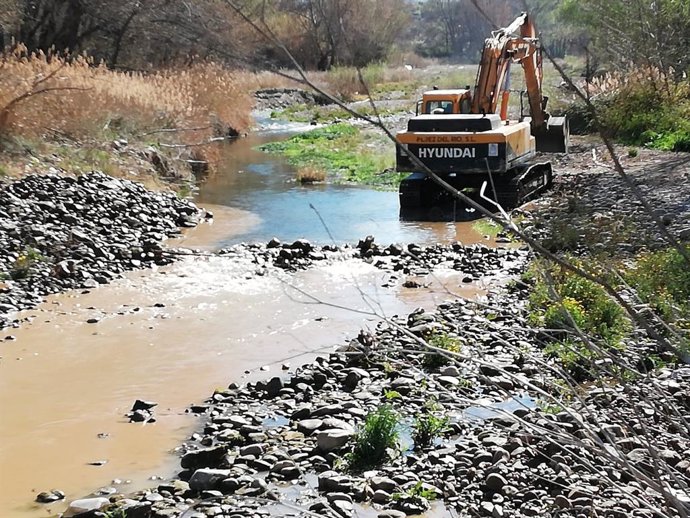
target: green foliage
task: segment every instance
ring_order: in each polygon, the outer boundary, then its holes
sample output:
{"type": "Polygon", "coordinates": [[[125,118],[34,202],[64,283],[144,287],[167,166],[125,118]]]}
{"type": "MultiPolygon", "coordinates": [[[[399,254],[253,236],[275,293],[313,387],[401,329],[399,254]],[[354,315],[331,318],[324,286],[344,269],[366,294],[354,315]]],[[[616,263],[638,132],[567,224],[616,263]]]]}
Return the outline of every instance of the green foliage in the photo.
{"type": "Polygon", "coordinates": [[[414,430],[413,437],[415,448],[421,449],[431,446],[434,440],[445,432],[448,428],[449,420],[448,416],[442,416],[438,415],[439,405],[433,401],[427,401],[423,410],[414,420],[413,429],[414,430]]]}
{"type": "Polygon", "coordinates": [[[556,303],[546,308],[543,315],[543,323],[546,328],[553,329],[568,329],[573,327],[573,323],[580,329],[584,328],[587,324],[587,317],[584,309],[579,301],[570,297],[564,297],[561,304],[556,303]]]}
{"type": "Polygon", "coordinates": [[[563,411],[564,407],[558,404],[554,404],[542,400],[538,400],[537,405],[540,410],[545,413],[554,415],[559,413],[563,411]]]}
{"type": "Polygon", "coordinates": [[[385,399],[389,401],[391,400],[398,399],[402,398],[402,396],[398,391],[392,390],[386,390],[384,394],[385,399]]]}
{"type": "MultiPolygon", "coordinates": [[[[431,336],[428,341],[431,346],[445,350],[454,353],[459,353],[461,349],[461,344],[459,339],[451,336],[446,333],[438,333],[431,336]]],[[[422,360],[422,364],[429,369],[434,369],[448,364],[449,360],[446,356],[433,352],[426,352],[422,360]]]]}
{"type": "Polygon", "coordinates": [[[127,518],[127,514],[125,509],[121,507],[118,507],[118,508],[111,510],[105,512],[105,518],[127,518]]]}
{"type": "Polygon", "coordinates": [[[383,405],[375,411],[367,415],[364,422],[355,435],[353,450],[347,457],[348,465],[355,470],[361,470],[379,466],[389,458],[391,451],[396,449],[398,445],[398,430],[400,422],[400,415],[389,405],[383,405]]]}
{"type": "MultiPolygon", "coordinates": [[[[677,326],[690,329],[690,269],[678,250],[673,249],[646,253],[639,256],[634,266],[626,271],[624,275],[625,280],[635,289],[639,297],[646,303],[660,316],[668,322],[674,322],[677,326]]],[[[690,246],[686,246],[686,250],[690,253],[690,246]]]]}
{"type": "Polygon", "coordinates": [[[437,499],[439,495],[433,489],[429,488],[425,488],[423,483],[424,482],[420,481],[415,484],[407,489],[404,493],[397,492],[392,494],[391,497],[394,500],[400,500],[404,498],[422,498],[430,501],[437,499]]]}
{"type": "MultiPolygon", "coordinates": [[[[544,278],[536,274],[540,265],[536,263],[531,267],[532,273],[527,277],[533,284],[533,290],[530,296],[530,322],[534,325],[551,329],[554,340],[545,347],[544,353],[558,359],[563,368],[577,379],[582,380],[591,378],[590,366],[598,357],[598,353],[574,334],[575,326],[583,333],[596,342],[599,347],[609,351],[622,348],[622,338],[630,331],[630,323],[623,309],[605,291],[600,285],[579,276],[567,270],[551,266],[549,270],[554,282],[553,288],[558,296],[553,296],[551,289],[544,278]]],[[[568,259],[583,268],[582,262],[568,259]]]]}
{"type": "MultiPolygon", "coordinates": [[[[603,341],[610,346],[618,346],[620,339],[629,331],[629,322],[622,309],[605,291],[600,285],[564,269],[552,268],[551,273],[555,283],[554,289],[563,301],[561,302],[550,294],[549,288],[544,279],[537,278],[536,284],[530,298],[531,320],[534,324],[551,328],[569,330],[574,329],[567,313],[583,332],[603,341]]],[[[581,266],[581,262],[570,260],[581,266]]]]}
{"type": "Polygon", "coordinates": [[[602,123],[611,134],[625,143],[637,146],[645,146],[668,151],[690,151],[690,83],[680,83],[667,88],[659,82],[649,80],[629,84],[614,97],[602,114],[602,123]]]}
{"type": "Polygon", "coordinates": [[[28,246],[17,258],[14,262],[10,270],[9,274],[12,279],[15,280],[23,279],[29,277],[32,273],[33,267],[38,263],[46,261],[46,258],[38,251],[28,246]]]}
{"type": "Polygon", "coordinates": [[[299,167],[312,166],[322,169],[335,176],[336,182],[350,182],[385,187],[396,187],[404,175],[390,171],[394,162],[393,147],[384,145],[376,141],[374,137],[349,124],[339,123],[296,135],[287,140],[262,145],[259,149],[267,152],[284,154],[292,165],[299,167]],[[386,152],[376,152],[376,147],[382,147],[386,152]]]}

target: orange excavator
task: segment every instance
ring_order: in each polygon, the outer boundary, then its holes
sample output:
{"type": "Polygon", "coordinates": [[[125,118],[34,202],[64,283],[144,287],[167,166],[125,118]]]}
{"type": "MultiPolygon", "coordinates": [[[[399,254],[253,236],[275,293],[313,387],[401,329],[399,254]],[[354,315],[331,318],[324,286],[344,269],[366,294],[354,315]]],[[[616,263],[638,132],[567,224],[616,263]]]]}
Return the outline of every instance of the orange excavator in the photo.
{"type": "Polygon", "coordinates": [[[453,201],[452,195],[441,188],[416,165],[413,156],[452,186],[469,194],[484,188],[492,199],[505,207],[514,207],[536,196],[550,186],[553,173],[551,163],[536,161],[537,152],[567,153],[570,130],[566,118],[550,116],[546,110],[547,98],[542,93],[542,62],[541,49],[534,26],[527,14],[523,13],[507,27],[495,31],[485,41],[473,94],[469,88],[426,91],[417,105],[417,115],[408,121],[407,130],[397,134],[396,170],[412,173],[401,182],[399,193],[402,216],[408,211],[434,218],[440,208],[453,201]],[[520,63],[525,75],[526,91],[520,93],[520,117],[516,120],[508,120],[510,93],[510,66],[520,63]],[[525,97],[530,113],[525,114],[525,97]]]}

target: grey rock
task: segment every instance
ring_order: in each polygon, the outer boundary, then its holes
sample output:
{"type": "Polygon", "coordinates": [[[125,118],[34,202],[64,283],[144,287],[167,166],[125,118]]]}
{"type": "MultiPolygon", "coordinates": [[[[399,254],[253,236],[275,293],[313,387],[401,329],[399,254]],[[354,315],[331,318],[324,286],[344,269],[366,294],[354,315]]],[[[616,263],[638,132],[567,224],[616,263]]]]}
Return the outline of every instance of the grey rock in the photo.
{"type": "Polygon", "coordinates": [[[444,366],[440,371],[441,376],[447,376],[451,377],[458,378],[462,375],[461,374],[458,368],[454,365],[444,366]]]}
{"type": "Polygon", "coordinates": [[[297,422],[297,430],[307,436],[310,435],[323,426],[324,421],[320,419],[305,419],[297,422]]]}
{"type": "Polygon", "coordinates": [[[239,452],[241,456],[259,456],[263,454],[265,446],[261,444],[252,444],[247,446],[240,448],[239,452]]]}
{"type": "Polygon", "coordinates": [[[181,467],[184,469],[194,469],[210,467],[211,468],[221,468],[225,467],[227,463],[226,458],[226,453],[227,451],[225,446],[219,446],[215,447],[207,448],[189,452],[182,457],[181,462],[181,467]]]}
{"type": "Polygon", "coordinates": [[[383,490],[379,489],[374,492],[371,498],[372,502],[380,504],[384,504],[388,503],[391,499],[391,494],[383,490]]]}
{"type": "Polygon", "coordinates": [[[350,431],[341,429],[329,429],[318,432],[317,437],[317,446],[319,450],[326,452],[337,450],[345,446],[354,433],[350,431]]]}
{"type": "Polygon", "coordinates": [[[202,468],[195,471],[189,481],[189,485],[192,490],[199,491],[215,489],[220,486],[221,482],[229,477],[232,471],[228,469],[222,469],[202,468]]]}
{"type": "Polygon", "coordinates": [[[352,503],[344,500],[336,500],[331,503],[331,507],[342,517],[347,518],[353,515],[354,511],[354,507],[352,503]]]}
{"type": "Polygon", "coordinates": [[[345,493],[337,492],[331,492],[326,495],[328,501],[332,503],[340,500],[345,501],[351,504],[353,503],[353,500],[351,496],[345,493]]]}
{"type": "Polygon", "coordinates": [[[83,514],[99,510],[110,503],[109,499],[102,497],[98,497],[96,498],[91,498],[79,499],[71,502],[68,508],[63,515],[64,518],[71,518],[83,514]]]}
{"type": "Polygon", "coordinates": [[[497,473],[490,473],[485,480],[485,484],[488,489],[495,492],[501,492],[503,488],[507,483],[507,480],[501,475],[497,473]]]}
{"type": "Polygon", "coordinates": [[[400,486],[395,481],[389,478],[376,476],[369,479],[368,483],[374,491],[381,490],[389,493],[394,491],[400,486]]]}

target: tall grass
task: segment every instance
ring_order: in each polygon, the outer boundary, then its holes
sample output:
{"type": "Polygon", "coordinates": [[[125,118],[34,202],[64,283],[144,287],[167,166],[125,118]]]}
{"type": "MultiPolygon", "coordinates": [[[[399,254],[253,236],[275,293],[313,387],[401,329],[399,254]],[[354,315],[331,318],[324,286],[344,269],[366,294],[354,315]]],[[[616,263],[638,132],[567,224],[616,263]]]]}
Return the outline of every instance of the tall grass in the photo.
{"type": "Polygon", "coordinates": [[[396,449],[398,442],[398,429],[400,422],[400,415],[390,405],[383,405],[367,415],[364,422],[358,430],[354,440],[353,450],[348,457],[350,467],[355,470],[360,470],[378,466],[387,460],[392,450],[396,449]]]}
{"type": "Polygon", "coordinates": [[[188,68],[172,69],[149,74],[112,71],[85,58],[68,59],[40,53],[29,55],[19,49],[0,58],[0,132],[32,135],[41,134],[48,128],[65,132],[75,136],[92,135],[94,131],[110,128],[114,123],[119,127],[141,130],[166,126],[191,127],[226,125],[241,131],[246,129],[250,121],[251,98],[248,94],[249,86],[257,79],[254,74],[228,70],[211,63],[196,64],[188,68]]]}
{"type": "MultiPolygon", "coordinates": [[[[174,144],[171,154],[190,160],[196,166],[204,160],[212,170],[220,154],[217,143],[208,143],[213,137],[225,137],[244,132],[250,127],[253,104],[252,91],[262,88],[285,86],[288,82],[278,75],[265,72],[259,73],[228,69],[215,63],[201,62],[185,67],[176,67],[150,73],[114,71],[86,57],[69,57],[40,53],[31,54],[19,47],[0,56],[0,145],[21,139],[27,142],[45,142],[56,136],[65,137],[81,144],[91,143],[95,145],[121,137],[147,144],[158,143],[174,144]]],[[[3,150],[7,151],[13,146],[5,145],[3,150]]]]}

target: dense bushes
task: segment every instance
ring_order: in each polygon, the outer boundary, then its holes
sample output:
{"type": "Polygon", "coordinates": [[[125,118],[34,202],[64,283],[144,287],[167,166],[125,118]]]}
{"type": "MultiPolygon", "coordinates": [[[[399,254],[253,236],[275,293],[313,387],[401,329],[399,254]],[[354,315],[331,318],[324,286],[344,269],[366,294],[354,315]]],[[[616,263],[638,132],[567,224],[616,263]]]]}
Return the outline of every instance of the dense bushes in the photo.
{"type": "Polygon", "coordinates": [[[668,86],[659,84],[653,80],[628,85],[618,93],[613,101],[603,112],[602,120],[605,126],[624,142],[633,145],[643,145],[667,151],[690,151],[690,84],[686,82],[668,86]]]}
{"type": "Polygon", "coordinates": [[[623,348],[622,339],[631,327],[623,309],[606,292],[600,285],[559,267],[549,267],[537,261],[526,275],[526,280],[533,283],[533,290],[530,296],[530,320],[532,324],[547,329],[550,340],[544,350],[547,355],[557,358],[563,367],[578,380],[592,379],[591,365],[600,355],[579,337],[578,330],[592,339],[600,347],[607,351],[623,348]],[[546,268],[554,282],[551,286],[546,277],[539,272],[546,268]]]}
{"type": "MultiPolygon", "coordinates": [[[[597,97],[592,101],[604,130],[608,135],[628,145],[643,146],[669,151],[690,151],[690,82],[684,82],[673,84],[660,77],[646,78],[639,72],[633,72],[627,83],[616,89],[615,93],[597,97]]],[[[578,134],[588,133],[597,130],[589,109],[580,102],[567,108],[566,114],[569,118],[572,132],[578,134]]]]}
{"type": "MultiPolygon", "coordinates": [[[[601,358],[600,350],[615,354],[615,349],[623,349],[623,340],[631,329],[631,324],[623,308],[598,285],[567,270],[535,262],[524,277],[533,287],[530,297],[530,320],[532,324],[547,330],[550,339],[545,348],[546,353],[558,359],[563,367],[578,379],[587,379],[591,377],[592,362],[601,358]],[[595,350],[581,340],[575,328],[580,330],[594,341],[600,349],[595,350]],[[554,284],[549,285],[545,271],[549,272],[554,284]]],[[[633,262],[615,266],[621,273],[620,277],[607,277],[608,283],[623,293],[625,298],[636,296],[664,321],[680,331],[680,343],[675,344],[683,351],[690,341],[690,267],[677,249],[671,248],[665,250],[641,253],[633,262]]],[[[584,260],[575,260],[575,264],[587,270],[584,260]]],[[[690,253],[690,246],[685,247],[690,253]]]]}
{"type": "Polygon", "coordinates": [[[553,289],[558,296],[554,296],[548,283],[543,279],[537,280],[530,301],[533,323],[552,329],[573,330],[573,321],[580,330],[611,346],[617,346],[628,329],[629,324],[623,310],[605,291],[602,287],[567,270],[558,268],[550,268],[550,274],[554,281],[553,289]]]}

